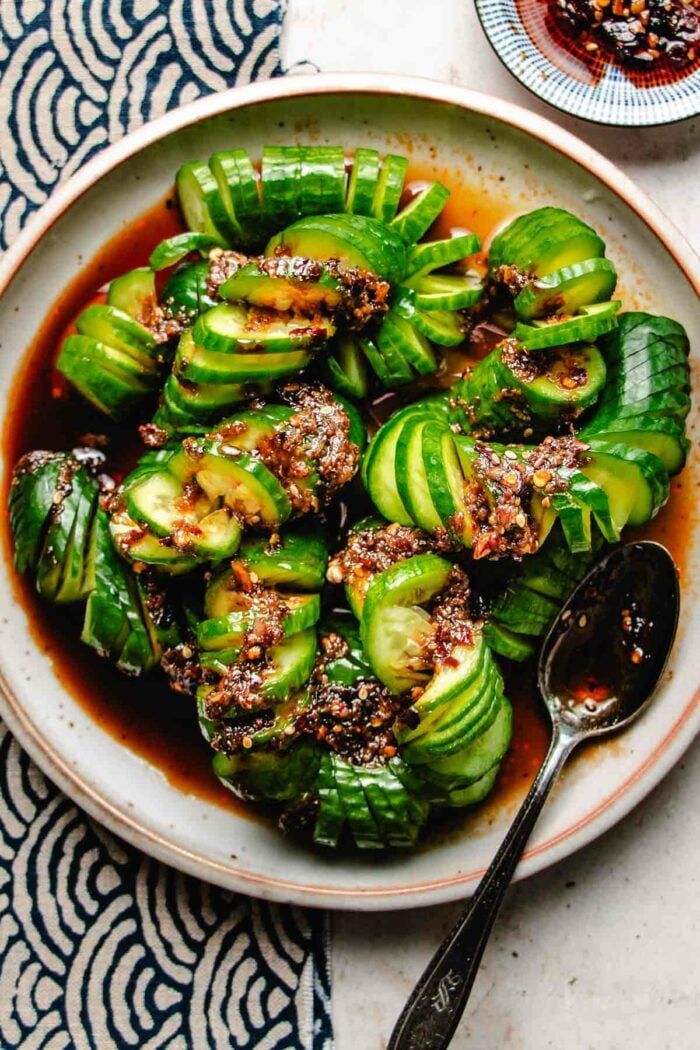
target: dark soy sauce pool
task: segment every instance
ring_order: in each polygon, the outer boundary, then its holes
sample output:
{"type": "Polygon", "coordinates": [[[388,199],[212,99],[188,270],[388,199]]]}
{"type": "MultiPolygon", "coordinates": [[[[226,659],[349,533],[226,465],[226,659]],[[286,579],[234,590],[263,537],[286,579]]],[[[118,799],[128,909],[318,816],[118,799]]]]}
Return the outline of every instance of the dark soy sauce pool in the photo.
{"type": "MultiPolygon", "coordinates": [[[[123,676],[79,641],[82,607],[57,609],[38,600],[30,580],[18,577],[13,568],[9,518],[2,514],[2,541],[7,573],[16,598],[26,613],[34,641],[49,656],[58,679],[89,715],[110,735],[157,768],[179,790],[236,811],[250,819],[267,819],[264,810],[241,803],[219,784],[210,769],[210,751],[198,731],[193,705],[168,689],[158,672],[137,680],[123,676]]],[[[100,289],[113,277],[145,262],[157,242],[183,229],[172,197],[166,197],[132,222],[71,277],[59,298],[52,304],[18,368],[8,401],[12,407],[4,422],[2,449],[6,471],[3,503],[6,507],[11,469],[23,453],[36,448],[65,449],[80,443],[82,435],[91,432],[112,434],[113,438],[108,450],[110,469],[117,477],[129,471],[141,449],[135,423],[119,433],[70,392],[52,367],[62,337],[82,307],[100,295],[100,289]]],[[[546,750],[549,736],[546,717],[534,690],[532,668],[514,667],[507,675],[507,692],[514,705],[514,736],[496,787],[487,801],[477,810],[480,821],[521,796],[532,780],[546,750]]],[[[463,188],[452,196],[434,236],[448,236],[450,230],[466,224],[483,238],[524,205],[499,204],[495,193],[473,192],[463,188]]],[[[693,487],[681,477],[674,480],[671,503],[643,533],[667,544],[682,569],[690,532],[693,487]]],[[[464,810],[438,820],[440,836],[465,823],[464,810]]],[[[470,356],[465,355],[450,362],[450,372],[465,366],[470,356]]],[[[474,347],[477,357],[488,348],[474,347]]]]}

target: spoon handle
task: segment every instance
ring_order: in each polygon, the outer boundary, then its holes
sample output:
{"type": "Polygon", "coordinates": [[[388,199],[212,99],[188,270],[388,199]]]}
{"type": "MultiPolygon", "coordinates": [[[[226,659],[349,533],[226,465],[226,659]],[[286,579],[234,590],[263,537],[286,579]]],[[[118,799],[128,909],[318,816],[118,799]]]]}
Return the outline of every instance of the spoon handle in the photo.
{"type": "Polygon", "coordinates": [[[577,740],[560,724],[556,729],[547,755],[530,790],[488,870],[484,876],[469,906],[446,937],[419,980],[394,1029],[387,1050],[446,1050],[463,1013],[489,936],[497,914],[518,862],[551,788],[577,740]]]}

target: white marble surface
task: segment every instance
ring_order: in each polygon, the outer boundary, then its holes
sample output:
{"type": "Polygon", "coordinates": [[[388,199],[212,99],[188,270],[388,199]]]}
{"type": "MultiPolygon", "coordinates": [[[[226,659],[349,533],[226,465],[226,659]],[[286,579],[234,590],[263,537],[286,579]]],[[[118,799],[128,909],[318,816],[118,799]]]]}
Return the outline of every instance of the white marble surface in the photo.
{"type": "MultiPolygon", "coordinates": [[[[700,1045],[700,878],[700,749],[696,744],[666,780],[620,825],[583,852],[513,888],[486,954],[466,1017],[452,1045],[457,1050],[696,1050],[700,1045]]],[[[660,129],[627,130],[598,127],[568,118],[535,99],[499,64],[481,30],[471,0],[290,0],[282,48],[286,66],[309,61],[323,71],[379,71],[423,75],[486,91],[538,111],[573,131],[618,164],[651,195],[700,251],[700,120],[660,129]]],[[[337,1050],[382,1050],[403,1003],[427,959],[458,911],[457,906],[381,915],[335,915],[333,943],[333,1004],[337,1050]]]]}

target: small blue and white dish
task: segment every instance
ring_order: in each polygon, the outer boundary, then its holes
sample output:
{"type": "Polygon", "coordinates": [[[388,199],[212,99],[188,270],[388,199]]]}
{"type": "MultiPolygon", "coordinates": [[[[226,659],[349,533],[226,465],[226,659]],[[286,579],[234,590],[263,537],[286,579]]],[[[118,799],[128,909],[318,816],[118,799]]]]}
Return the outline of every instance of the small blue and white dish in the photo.
{"type": "Polygon", "coordinates": [[[696,39],[700,40],[700,5],[694,0],[504,0],[474,0],[482,26],[497,56],[519,81],[542,100],[571,115],[597,123],[627,127],[661,125],[697,116],[700,112],[700,47],[696,47],[696,39]],[[668,34],[659,29],[659,18],[668,34]]]}

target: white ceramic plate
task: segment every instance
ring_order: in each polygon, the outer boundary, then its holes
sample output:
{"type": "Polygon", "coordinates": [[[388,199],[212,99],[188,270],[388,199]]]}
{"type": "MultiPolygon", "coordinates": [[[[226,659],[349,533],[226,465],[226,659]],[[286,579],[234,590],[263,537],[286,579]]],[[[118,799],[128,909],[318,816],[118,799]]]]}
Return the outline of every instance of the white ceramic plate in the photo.
{"type": "MultiPolygon", "coordinates": [[[[699,270],[687,245],[661,214],[618,170],[580,141],[545,120],[500,100],[428,81],[384,76],[331,75],[280,80],[209,97],[165,116],[106,150],[64,185],[41,210],[0,264],[1,391],[3,416],[11,412],[6,393],[41,316],[79,267],[102,243],[165,193],[180,162],[237,145],[258,156],[264,143],[321,142],[407,151],[422,167],[483,194],[509,195],[514,211],[552,202],[572,209],[599,229],[620,270],[626,302],[669,314],[696,331],[699,270]]],[[[513,812],[503,809],[490,823],[476,812],[460,832],[430,848],[389,860],[368,856],[334,858],[302,848],[273,829],[176,790],[163,775],[99,728],[61,685],[48,658],[28,639],[24,612],[13,603],[7,586],[0,596],[0,660],[4,689],[0,712],[39,766],[89,813],[144,851],[201,878],[260,897],[335,908],[388,909],[437,903],[469,894],[490,860],[513,812]]],[[[599,835],[627,813],[677,761],[700,724],[698,661],[693,642],[700,630],[700,605],[686,584],[680,634],[669,679],[648,714],[623,737],[599,747],[594,758],[575,764],[548,806],[518,873],[522,877],[555,862],[599,835]]],[[[697,536],[688,555],[688,579],[696,578],[700,557],[697,536]]]]}

